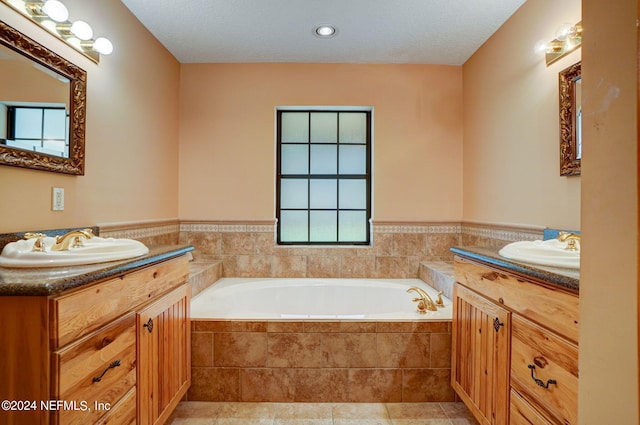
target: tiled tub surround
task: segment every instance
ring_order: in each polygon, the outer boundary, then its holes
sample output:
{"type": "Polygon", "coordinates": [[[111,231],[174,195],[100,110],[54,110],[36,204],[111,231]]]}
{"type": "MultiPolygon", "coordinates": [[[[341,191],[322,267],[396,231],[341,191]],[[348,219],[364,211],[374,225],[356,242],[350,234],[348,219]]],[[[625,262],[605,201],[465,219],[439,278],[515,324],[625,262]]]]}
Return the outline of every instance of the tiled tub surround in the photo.
{"type": "Polygon", "coordinates": [[[311,247],[277,246],[275,242],[275,227],[273,222],[184,222],[180,224],[180,243],[194,245],[196,249],[195,256],[223,261],[223,275],[233,277],[331,277],[362,278],[413,278],[418,276],[420,263],[426,261],[453,261],[453,255],[448,249],[453,246],[466,245],[501,246],[512,241],[542,239],[543,228],[504,226],[489,224],[450,222],[445,223],[435,222],[374,222],[371,247],[311,247]]]}
{"type": "Polygon", "coordinates": [[[444,296],[451,300],[453,299],[453,288],[455,283],[453,262],[445,261],[425,261],[420,264],[419,273],[419,279],[425,282],[430,286],[439,291],[442,291],[444,296]]]}
{"type": "Polygon", "coordinates": [[[453,260],[448,248],[460,244],[460,223],[402,223],[374,224],[373,229],[372,246],[360,247],[311,247],[277,246],[275,242],[275,228],[273,223],[212,223],[193,223],[183,222],[180,226],[180,242],[195,245],[197,257],[223,260],[223,275],[233,277],[316,277],[369,278],[417,278],[420,261],[429,260],[453,260]]]}
{"type": "Polygon", "coordinates": [[[400,321],[386,322],[364,321],[253,321],[231,320],[192,320],[192,385],[187,395],[188,400],[224,401],[323,402],[390,402],[453,401],[454,395],[450,382],[451,321],[400,321]]]}

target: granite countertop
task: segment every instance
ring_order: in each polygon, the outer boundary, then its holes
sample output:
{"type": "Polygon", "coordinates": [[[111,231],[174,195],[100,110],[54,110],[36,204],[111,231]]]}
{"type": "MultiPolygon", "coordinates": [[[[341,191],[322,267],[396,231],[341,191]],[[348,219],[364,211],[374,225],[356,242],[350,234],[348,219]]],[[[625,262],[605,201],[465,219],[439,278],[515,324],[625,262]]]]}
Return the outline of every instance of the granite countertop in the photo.
{"type": "Polygon", "coordinates": [[[546,266],[540,266],[512,260],[503,257],[498,254],[500,248],[488,247],[466,246],[464,247],[454,247],[450,249],[455,254],[469,258],[522,275],[546,282],[556,286],[576,292],[579,292],[579,270],[570,269],[546,266]]]}
{"type": "Polygon", "coordinates": [[[165,245],[149,247],[149,254],[125,260],[86,265],[49,268],[6,268],[0,267],[0,296],[44,296],[55,295],[67,290],[77,288],[101,280],[118,276],[170,258],[177,257],[193,250],[194,246],[186,245],[165,245]]]}

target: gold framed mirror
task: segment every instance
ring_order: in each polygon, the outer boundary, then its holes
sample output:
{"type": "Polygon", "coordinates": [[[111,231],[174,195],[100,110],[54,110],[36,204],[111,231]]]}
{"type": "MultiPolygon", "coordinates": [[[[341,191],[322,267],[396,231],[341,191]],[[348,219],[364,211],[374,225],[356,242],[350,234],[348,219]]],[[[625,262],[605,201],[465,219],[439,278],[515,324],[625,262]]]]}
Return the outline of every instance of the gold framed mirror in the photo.
{"type": "Polygon", "coordinates": [[[581,171],[582,141],[582,128],[581,124],[582,120],[581,97],[581,61],[559,72],[559,105],[560,127],[560,176],[569,176],[580,175],[581,171]]]}
{"type": "MultiPolygon", "coordinates": [[[[75,175],[84,175],[85,163],[86,79],[86,71],[77,66],[28,37],[0,20],[0,77],[14,83],[5,86],[13,89],[11,94],[0,93],[0,121],[4,121],[4,126],[0,126],[0,164],[75,175]],[[46,111],[57,109],[56,116],[63,114],[64,123],[49,124],[42,118],[42,128],[64,128],[54,132],[62,134],[57,141],[62,148],[54,149],[48,146],[28,145],[33,140],[48,142],[45,129],[40,134],[39,138],[35,136],[15,137],[17,122],[22,118],[17,118],[16,109],[41,110],[41,116],[45,117],[46,111]],[[12,78],[8,76],[14,66],[23,66],[17,75],[23,76],[36,71],[41,71],[36,75],[47,75],[41,78],[12,78]],[[41,87],[40,79],[49,79],[54,86],[41,87]],[[61,93],[59,98],[53,102],[49,95],[53,91],[61,93]],[[63,89],[57,86],[64,84],[63,89]]],[[[24,118],[27,130],[34,128],[31,118],[24,118]]]]}

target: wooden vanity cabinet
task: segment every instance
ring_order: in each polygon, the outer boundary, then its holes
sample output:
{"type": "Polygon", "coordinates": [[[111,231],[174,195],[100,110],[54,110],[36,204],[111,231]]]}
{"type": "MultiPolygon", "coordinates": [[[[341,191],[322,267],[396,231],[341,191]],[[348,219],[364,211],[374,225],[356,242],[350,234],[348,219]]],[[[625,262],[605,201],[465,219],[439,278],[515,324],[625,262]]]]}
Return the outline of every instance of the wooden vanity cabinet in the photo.
{"type": "Polygon", "coordinates": [[[183,285],[149,305],[137,313],[138,333],[138,385],[140,389],[138,399],[139,425],[152,425],[164,423],[190,385],[191,353],[189,309],[190,305],[190,285],[183,285]]]}
{"type": "Polygon", "coordinates": [[[525,276],[512,274],[508,271],[464,258],[455,257],[455,284],[454,293],[452,367],[452,386],[481,424],[541,424],[577,424],[578,358],[578,294],[525,276]]]}
{"type": "Polygon", "coordinates": [[[0,297],[0,318],[7,332],[0,333],[0,348],[3,359],[0,366],[0,396],[3,400],[34,401],[36,408],[29,411],[0,411],[0,423],[12,425],[74,425],[101,424],[118,425],[163,423],[190,385],[190,337],[188,263],[186,256],[180,256],[113,278],[53,296],[0,297]],[[150,318],[154,325],[151,334],[147,325],[150,318]]]}
{"type": "Polygon", "coordinates": [[[454,291],[454,312],[452,350],[453,361],[452,366],[452,384],[456,392],[482,424],[503,424],[507,422],[507,404],[509,388],[508,370],[503,366],[508,363],[509,353],[508,337],[511,325],[511,313],[476,293],[456,284],[454,291]]]}

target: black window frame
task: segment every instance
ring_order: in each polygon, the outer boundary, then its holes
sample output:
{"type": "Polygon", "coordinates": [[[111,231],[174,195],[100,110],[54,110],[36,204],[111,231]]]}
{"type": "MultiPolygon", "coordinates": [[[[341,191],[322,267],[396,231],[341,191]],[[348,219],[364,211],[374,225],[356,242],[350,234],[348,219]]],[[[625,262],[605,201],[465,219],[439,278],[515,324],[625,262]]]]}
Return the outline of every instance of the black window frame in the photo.
{"type": "MultiPolygon", "coordinates": [[[[370,225],[372,210],[372,109],[351,109],[277,109],[276,174],[276,216],[277,220],[276,233],[276,245],[291,246],[371,246],[371,232],[370,225]],[[366,183],[366,209],[341,209],[337,203],[335,208],[326,209],[316,208],[311,208],[309,201],[306,208],[281,208],[281,182],[283,178],[306,179],[309,186],[312,180],[328,179],[336,181],[350,179],[364,179],[366,183]],[[364,174],[339,174],[339,167],[336,168],[336,174],[311,174],[311,145],[333,145],[340,146],[339,136],[340,132],[340,114],[355,113],[366,114],[366,138],[365,142],[366,162],[364,174]],[[287,142],[286,145],[305,145],[309,146],[307,174],[282,174],[282,114],[292,112],[309,114],[309,120],[308,137],[306,142],[287,142]],[[339,241],[339,211],[366,211],[366,239],[362,241],[339,241]],[[282,241],[280,220],[282,211],[307,211],[307,241],[282,241]],[[337,221],[335,240],[331,241],[310,241],[311,226],[310,221],[311,211],[336,211],[337,221]],[[311,113],[338,113],[336,142],[311,142],[311,113]]],[[[335,160],[339,163],[339,149],[335,160]]],[[[350,143],[348,145],[356,146],[362,144],[350,143]]],[[[339,200],[339,184],[336,195],[339,200]]],[[[311,195],[310,189],[307,196],[311,195]]]]}
{"type": "MultiPolygon", "coordinates": [[[[69,141],[67,137],[59,139],[57,138],[45,138],[44,135],[45,120],[44,116],[46,110],[60,110],[65,112],[65,120],[68,120],[68,112],[65,106],[31,106],[11,105],[7,105],[7,140],[20,141],[26,141],[33,142],[35,147],[38,141],[41,148],[44,148],[44,143],[48,141],[53,141],[64,142],[67,150],[70,148],[69,141]],[[17,129],[16,122],[16,111],[21,109],[41,110],[40,129],[40,138],[17,138],[15,134],[17,129]]],[[[65,133],[68,133],[67,122],[65,122],[65,133]]]]}

